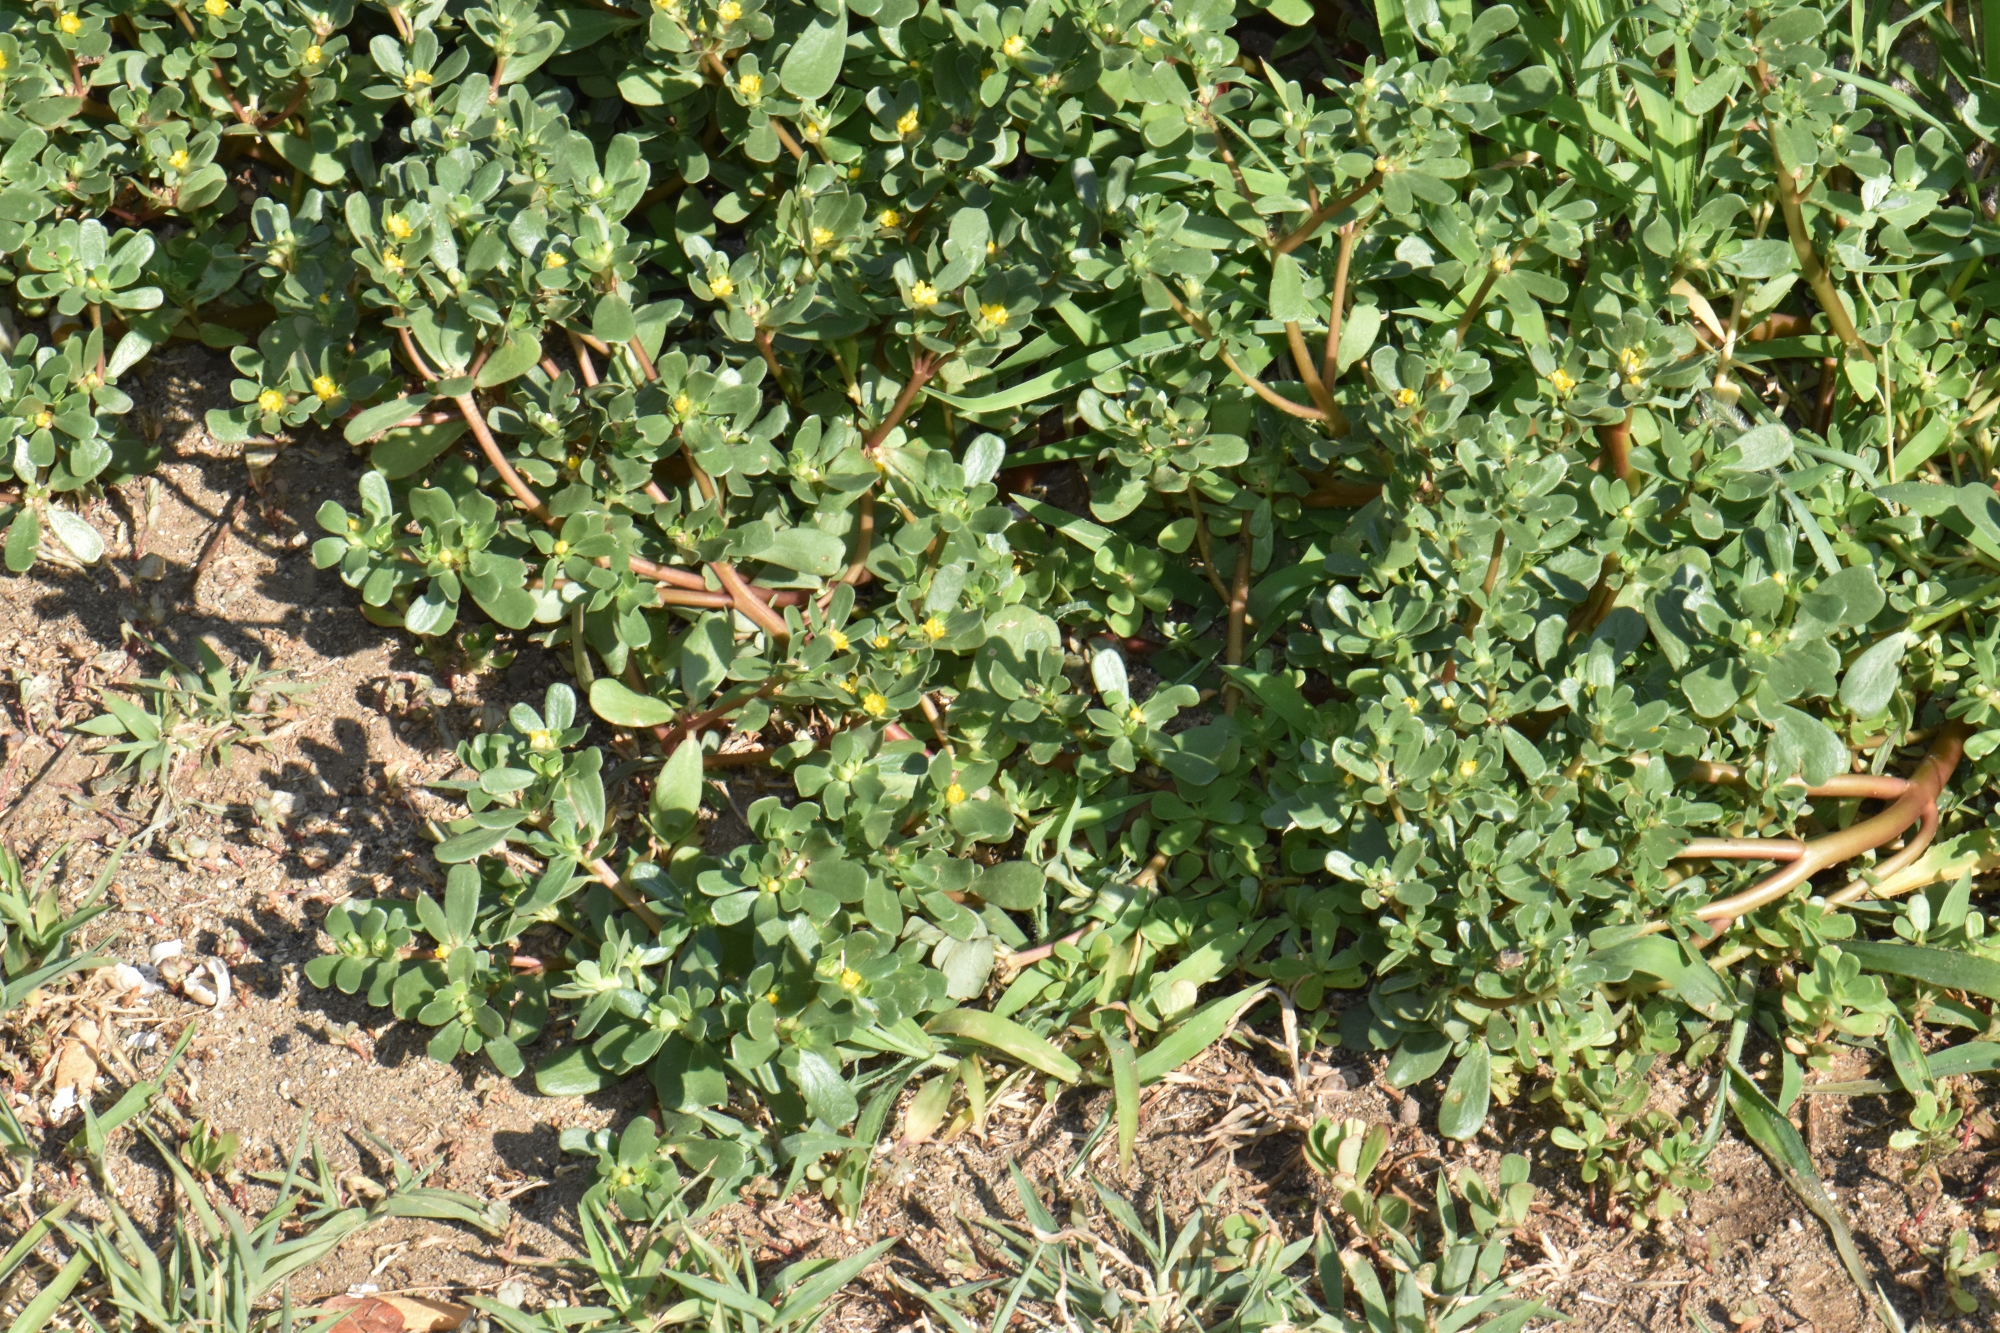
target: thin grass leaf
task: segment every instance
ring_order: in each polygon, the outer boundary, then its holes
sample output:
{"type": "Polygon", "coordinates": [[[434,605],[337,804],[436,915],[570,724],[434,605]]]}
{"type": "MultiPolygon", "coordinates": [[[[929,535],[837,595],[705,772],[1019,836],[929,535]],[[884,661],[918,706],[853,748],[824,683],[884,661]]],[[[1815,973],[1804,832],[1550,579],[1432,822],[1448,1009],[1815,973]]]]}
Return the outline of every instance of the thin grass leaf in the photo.
{"type": "Polygon", "coordinates": [[[1268,992],[1269,985],[1259,984],[1233,995],[1216,999],[1198,1008],[1158,1042],[1138,1057],[1135,1070],[1138,1082],[1143,1086],[1155,1083],[1192,1060],[1222,1037],[1237,1019],[1268,992]]]}
{"type": "Polygon", "coordinates": [[[1872,941],[1852,941],[1843,944],[1843,951],[1859,959],[1865,970],[1898,976],[1955,991],[1962,991],[2000,1000],[2000,963],[1962,953],[1913,945],[1872,941]]]}
{"type": "Polygon", "coordinates": [[[1067,1083],[1076,1083],[1082,1076],[1081,1066],[1046,1040],[1021,1024],[987,1011],[954,1008],[932,1018],[924,1029],[934,1035],[953,1036],[989,1047],[1014,1060],[1067,1083]]]}
{"type": "Polygon", "coordinates": [[[39,1333],[58,1312],[92,1266],[91,1254],[79,1248],[56,1276],[23,1309],[9,1327],[8,1333],[39,1333]]]}
{"type": "Polygon", "coordinates": [[[1880,1289],[1870,1279],[1845,1220],[1835,1202],[1827,1194],[1799,1132],[1738,1065],[1731,1064],[1728,1073],[1729,1104],[1746,1134],[1761,1150],[1793,1193],[1827,1227],[1843,1265],[1860,1293],[1886,1327],[1901,1333],[1902,1322],[1880,1289]]]}

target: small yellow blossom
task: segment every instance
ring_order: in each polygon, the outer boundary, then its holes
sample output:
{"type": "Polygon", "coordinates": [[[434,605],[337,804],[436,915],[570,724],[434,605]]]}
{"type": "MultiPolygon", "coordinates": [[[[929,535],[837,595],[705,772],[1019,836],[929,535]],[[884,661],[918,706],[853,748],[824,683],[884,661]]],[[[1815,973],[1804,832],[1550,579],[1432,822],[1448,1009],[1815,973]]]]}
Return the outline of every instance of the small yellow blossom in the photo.
{"type": "Polygon", "coordinates": [[[1573,391],[1576,386],[1576,379],[1559,367],[1548,376],[1549,381],[1559,395],[1566,396],[1573,391]]]}
{"type": "Polygon", "coordinates": [[[545,258],[545,266],[556,270],[567,266],[567,258],[559,252],[551,250],[545,258]]]}
{"type": "Polygon", "coordinates": [[[898,210],[890,208],[882,211],[878,216],[877,220],[879,225],[884,228],[895,228],[901,226],[902,218],[898,210]]]}
{"type": "Polygon", "coordinates": [[[850,640],[842,631],[834,630],[830,632],[829,639],[834,651],[839,652],[847,651],[850,645],[850,640]]]}
{"type": "Polygon", "coordinates": [[[189,153],[184,149],[176,149],[168,159],[168,166],[176,171],[184,171],[190,163],[189,153]]]}
{"type": "Polygon", "coordinates": [[[1144,710],[1142,706],[1134,704],[1127,708],[1127,720],[1136,723],[1144,720],[1144,710]]]}
{"type": "Polygon", "coordinates": [[[79,16],[72,13],[63,13],[58,19],[57,23],[60,31],[65,34],[74,36],[80,32],[82,27],[82,21],[79,16]]]}
{"type": "Polygon", "coordinates": [[[742,16],[743,10],[738,0],[724,0],[717,10],[717,16],[720,22],[728,24],[738,21],[742,16]]]}
{"type": "Polygon", "coordinates": [[[687,416],[693,407],[689,394],[683,392],[676,395],[672,402],[673,411],[678,415],[687,416]]]}
{"type": "Polygon", "coordinates": [[[780,999],[779,993],[774,990],[766,992],[763,998],[765,1002],[774,1006],[779,1003],[780,999]]]}
{"type": "Polygon", "coordinates": [[[383,266],[393,272],[400,273],[404,271],[406,266],[397,251],[392,248],[385,248],[382,253],[381,260],[383,266]]]}
{"type": "Polygon", "coordinates": [[[879,650],[887,649],[892,646],[892,641],[888,635],[884,634],[876,634],[871,641],[872,646],[879,650]]]}
{"type": "Polygon", "coordinates": [[[1462,762],[1459,767],[1460,776],[1469,778],[1475,774],[1478,766],[1476,761],[1468,759],[1462,762]]]}
{"type": "Polygon", "coordinates": [[[919,114],[916,108],[911,108],[903,113],[896,122],[896,128],[898,135],[906,137],[915,133],[919,125],[919,114]]]}
{"type": "Polygon", "coordinates": [[[927,308],[937,305],[939,298],[939,294],[935,286],[925,281],[918,281],[912,285],[910,292],[910,302],[920,308],[927,308]]]}
{"type": "Polygon", "coordinates": [[[944,794],[945,801],[952,806],[961,803],[967,798],[967,794],[962,786],[958,782],[953,782],[947,788],[944,794]]]}
{"type": "Polygon", "coordinates": [[[310,386],[317,397],[329,401],[338,397],[340,392],[338,386],[331,376],[324,374],[313,377],[310,386]]]}
{"type": "Polygon", "coordinates": [[[281,411],[286,404],[284,395],[275,389],[266,389],[258,394],[256,401],[258,406],[263,412],[272,413],[281,411]]]}
{"type": "Polygon", "coordinates": [[[554,732],[549,729],[536,729],[528,732],[527,737],[531,751],[547,752],[556,748],[557,742],[554,732]]]}
{"type": "Polygon", "coordinates": [[[1403,702],[1407,710],[1413,714],[1419,711],[1420,705],[1419,700],[1414,697],[1405,697],[1403,702]]]}
{"type": "Polygon", "coordinates": [[[414,233],[414,227],[404,215],[392,213],[385,216],[383,222],[384,230],[393,238],[399,241],[407,241],[414,233]]]}
{"type": "Polygon", "coordinates": [[[318,65],[323,61],[324,55],[322,48],[318,45],[311,45],[305,49],[302,55],[303,62],[308,65],[318,65]]]}
{"type": "Polygon", "coordinates": [[[1385,156],[1378,156],[1373,163],[1373,170],[1379,174],[1385,174],[1391,170],[1392,164],[1389,158],[1385,156]]]}
{"type": "Polygon", "coordinates": [[[728,274],[724,273],[716,276],[710,280],[709,286],[716,297],[725,299],[732,295],[734,291],[733,281],[728,274]]]}
{"type": "Polygon", "coordinates": [[[739,76],[737,83],[738,89],[741,94],[746,100],[755,101],[761,97],[762,79],[760,75],[752,73],[739,76]]]}
{"type": "Polygon", "coordinates": [[[947,629],[943,621],[934,615],[924,621],[920,628],[924,636],[935,643],[947,635],[947,629]]]}
{"type": "Polygon", "coordinates": [[[864,696],[861,701],[862,710],[870,716],[879,718],[886,715],[889,706],[886,698],[879,693],[871,692],[864,696]]]}
{"type": "Polygon", "coordinates": [[[230,7],[227,0],[204,0],[204,10],[210,17],[221,18],[228,14],[230,7]]]}
{"type": "Polygon", "coordinates": [[[836,237],[832,230],[824,227],[814,227],[811,233],[811,241],[814,246],[825,246],[831,244],[836,237]]]}
{"type": "Polygon", "coordinates": [[[852,181],[857,181],[862,179],[863,173],[862,168],[858,165],[849,167],[847,174],[847,178],[852,181]]]}
{"type": "Polygon", "coordinates": [[[847,693],[853,694],[857,686],[857,677],[850,676],[838,683],[838,688],[847,693]]]}
{"type": "Polygon", "coordinates": [[[859,972],[849,968],[842,971],[839,977],[839,983],[842,989],[852,991],[858,989],[864,980],[859,972]]]}
{"type": "Polygon", "coordinates": [[[987,324],[996,327],[1007,325],[1009,313],[1004,305],[996,303],[981,304],[979,311],[981,320],[987,324]]]}
{"type": "Polygon", "coordinates": [[[4,72],[9,66],[8,59],[5,52],[0,52],[0,72],[4,72]]]}
{"type": "Polygon", "coordinates": [[[1009,37],[1002,43],[1002,50],[1008,57],[1016,57],[1022,54],[1026,48],[1026,40],[1018,34],[1009,37]]]}
{"type": "Polygon", "coordinates": [[[776,894],[784,887],[782,881],[774,877],[763,880],[761,886],[762,891],[767,894],[776,894]]]}
{"type": "Polygon", "coordinates": [[[1413,405],[1418,401],[1418,395],[1414,389],[1406,387],[1397,390],[1394,396],[1398,405],[1406,407],[1413,405]]]}
{"type": "Polygon", "coordinates": [[[48,410],[44,409],[36,414],[34,420],[37,427],[41,429],[49,429],[54,424],[54,415],[48,410]]]}
{"type": "Polygon", "coordinates": [[[418,87],[426,86],[432,83],[433,77],[429,71],[421,70],[413,70],[404,78],[405,87],[413,90],[418,87]]]}

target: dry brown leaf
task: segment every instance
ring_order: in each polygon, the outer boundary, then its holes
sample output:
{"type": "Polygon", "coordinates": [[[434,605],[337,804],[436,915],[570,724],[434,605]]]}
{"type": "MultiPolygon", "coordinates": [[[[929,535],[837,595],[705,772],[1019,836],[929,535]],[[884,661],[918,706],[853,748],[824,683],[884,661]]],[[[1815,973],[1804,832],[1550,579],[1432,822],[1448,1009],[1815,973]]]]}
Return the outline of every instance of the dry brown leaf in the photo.
{"type": "Polygon", "coordinates": [[[350,1311],[327,1333],[448,1333],[464,1324],[472,1313],[469,1308],[452,1303],[399,1295],[373,1295],[364,1297],[340,1296],[321,1302],[320,1309],[350,1311]]]}

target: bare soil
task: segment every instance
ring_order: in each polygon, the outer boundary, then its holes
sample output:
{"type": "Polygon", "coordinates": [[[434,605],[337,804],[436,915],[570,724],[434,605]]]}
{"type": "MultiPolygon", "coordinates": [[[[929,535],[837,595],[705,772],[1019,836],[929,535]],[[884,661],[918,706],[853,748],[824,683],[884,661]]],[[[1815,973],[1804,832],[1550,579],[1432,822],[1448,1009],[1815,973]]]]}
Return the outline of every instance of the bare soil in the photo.
{"type": "MultiPolygon", "coordinates": [[[[258,492],[247,489],[244,460],[201,429],[202,411],[227,399],[228,366],[200,348],[158,355],[136,388],[140,425],[165,451],[158,473],[113,491],[88,514],[107,539],[108,557],[92,570],[41,568],[0,587],[0,835],[33,866],[72,842],[64,893],[81,895],[117,844],[152,819],[153,799],[122,785],[80,744],[59,752],[61,729],[94,714],[101,686],[157,670],[146,636],[188,661],[202,637],[231,661],[281,667],[314,687],[274,743],[177,783],[181,811],[148,847],[128,853],[111,879],[116,907],[87,928],[85,942],[134,965],[178,941],[165,973],[219,958],[233,982],[228,1004],[212,1009],[169,987],[149,996],[118,992],[109,971],[26,1002],[0,1031],[0,1091],[45,1147],[31,1179],[32,1213],[76,1195],[78,1218],[104,1215],[88,1173],[66,1151],[80,1118],[51,1114],[56,1061],[92,1030],[99,1110],[160,1064],[189,1023],[200,1025],[169,1094],[182,1113],[241,1135],[246,1169],[278,1165],[306,1127],[341,1172],[383,1173],[387,1150],[435,1171],[432,1182],[511,1206],[515,1225],[503,1239],[429,1221],[386,1223],[293,1284],[299,1301],[361,1288],[450,1298],[523,1280],[529,1304],[571,1298],[560,1269],[525,1262],[575,1254],[574,1210],[590,1165],[557,1149],[562,1129],[616,1124],[653,1106],[643,1084],[590,1100],[549,1099],[472,1061],[440,1066],[423,1055],[423,1037],[356,999],[307,984],[302,966],[326,946],[317,924],[336,901],[414,895],[440,885],[423,830],[454,807],[422,786],[454,772],[456,741],[565,674],[526,643],[507,668],[456,677],[413,655],[403,635],[368,625],[339,579],[310,565],[317,507],[351,498],[362,461],[339,438],[311,436],[283,448],[258,492]]],[[[720,1219],[764,1264],[849,1252],[890,1234],[903,1241],[841,1301],[829,1325],[844,1330],[925,1327],[921,1310],[888,1277],[935,1288],[994,1275],[991,1245],[972,1219],[1021,1216],[1008,1166],[1018,1164],[1060,1216],[1096,1217],[1092,1178],[1179,1218],[1196,1207],[1266,1216],[1288,1237],[1333,1224],[1339,1208],[1300,1157],[1304,1128],[1318,1115],[1355,1116],[1396,1126],[1390,1180],[1414,1199],[1427,1198],[1439,1170],[1493,1172],[1503,1151],[1528,1153],[1541,1200],[1515,1247],[1518,1288],[1563,1310],[1580,1331],[1857,1330],[1874,1326],[1824,1232],[1752,1147],[1729,1134],[1709,1166],[1715,1182],[1680,1223],[1641,1232],[1606,1218],[1537,1107],[1502,1108],[1474,1145],[1449,1144],[1430,1132],[1440,1087],[1390,1092],[1367,1057],[1343,1050],[1310,1054],[1296,1072],[1266,1038],[1240,1032],[1146,1096],[1136,1170],[1121,1179],[1110,1134],[1079,1153],[1110,1111],[1109,1094],[1083,1089],[1047,1105],[1026,1085],[1002,1097],[984,1126],[948,1142],[901,1143],[893,1118],[860,1216],[847,1222],[809,1186],[786,1199],[753,1190],[720,1219]]],[[[1903,1118],[1888,1098],[1806,1097],[1799,1111],[1822,1174],[1853,1227],[1865,1264],[1913,1328],[1991,1329],[1992,1314],[1949,1315],[1938,1255],[1953,1228],[1971,1228],[1983,1249],[2000,1243],[2000,1170],[1988,1084],[1964,1090],[1971,1132],[1931,1180],[1908,1184],[1887,1139],[1903,1118]]],[[[155,1220],[167,1173],[141,1139],[115,1138],[111,1184],[135,1215],[155,1220]]],[[[1661,1086],[1661,1102],[1701,1113],[1712,1086],[1661,1086]]],[[[29,1213],[17,1196],[0,1231],[6,1241],[29,1213]]],[[[1830,1076],[1861,1077],[1860,1057],[1830,1076]]]]}

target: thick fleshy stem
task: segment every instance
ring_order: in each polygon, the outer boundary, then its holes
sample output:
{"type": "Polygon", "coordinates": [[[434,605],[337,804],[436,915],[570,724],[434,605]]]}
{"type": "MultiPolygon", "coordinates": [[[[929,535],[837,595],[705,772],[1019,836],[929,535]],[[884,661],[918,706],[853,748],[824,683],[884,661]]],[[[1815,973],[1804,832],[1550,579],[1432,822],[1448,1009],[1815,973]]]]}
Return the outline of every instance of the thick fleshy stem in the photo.
{"type": "MultiPolygon", "coordinates": [[[[1927,846],[1937,822],[1937,799],[1961,757],[1969,728],[1955,720],[1939,730],[1923,760],[1886,810],[1850,826],[1808,842],[1796,859],[1742,892],[1703,906],[1694,915],[1719,931],[1738,918],[1784,897],[1821,871],[1888,843],[1917,822],[1924,826],[1910,846],[1886,863],[1879,874],[1888,875],[1911,863],[1927,846]]],[[[1837,896],[1844,904],[1866,894],[1866,883],[1844,887],[1837,896]]],[[[1647,926],[1647,934],[1667,929],[1663,921],[1647,926]]]]}

